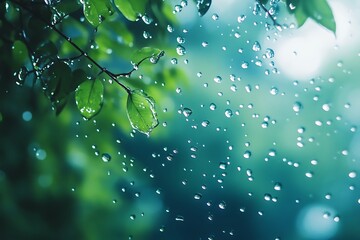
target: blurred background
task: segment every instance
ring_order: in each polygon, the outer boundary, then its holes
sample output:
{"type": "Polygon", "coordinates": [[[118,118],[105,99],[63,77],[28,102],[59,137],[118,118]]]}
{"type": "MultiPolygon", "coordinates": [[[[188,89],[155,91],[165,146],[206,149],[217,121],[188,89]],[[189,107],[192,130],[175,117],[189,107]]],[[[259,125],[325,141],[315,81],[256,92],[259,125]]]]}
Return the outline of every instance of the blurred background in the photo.
{"type": "MultiPolygon", "coordinates": [[[[133,88],[142,88],[155,100],[159,123],[149,137],[131,129],[125,110],[126,92],[104,79],[105,86],[104,101],[101,112],[91,120],[83,120],[72,97],[58,117],[51,109],[51,105],[39,88],[28,83],[21,86],[12,79],[16,61],[5,48],[6,40],[3,32],[1,37],[0,102],[0,239],[7,239],[217,239],[357,239],[360,234],[360,204],[359,177],[360,137],[358,130],[360,119],[360,64],[359,1],[341,1],[329,0],[336,22],[336,34],[309,19],[298,29],[295,20],[286,10],[284,4],[279,3],[277,22],[282,23],[282,30],[275,28],[262,11],[254,12],[254,1],[214,0],[207,14],[200,18],[193,1],[169,1],[163,9],[166,23],[160,29],[159,18],[149,23],[144,20],[125,24],[126,28],[116,33],[116,21],[126,22],[123,18],[117,17],[99,26],[95,34],[87,36],[96,47],[87,49],[103,66],[116,72],[126,72],[132,68],[128,52],[135,47],[150,46],[165,49],[165,56],[156,64],[144,63],[125,83],[133,88]],[[133,44],[117,45],[114,35],[126,32],[133,36],[127,40],[133,44]]],[[[73,35],[83,29],[69,22],[62,27],[68,34],[73,35]]],[[[58,41],[59,55],[69,52],[64,42],[58,41]]],[[[9,19],[11,7],[7,7],[2,22],[9,19]]],[[[56,34],[51,33],[47,37],[54,40],[56,34]]],[[[71,15],[75,19],[81,9],[71,15]]]]}

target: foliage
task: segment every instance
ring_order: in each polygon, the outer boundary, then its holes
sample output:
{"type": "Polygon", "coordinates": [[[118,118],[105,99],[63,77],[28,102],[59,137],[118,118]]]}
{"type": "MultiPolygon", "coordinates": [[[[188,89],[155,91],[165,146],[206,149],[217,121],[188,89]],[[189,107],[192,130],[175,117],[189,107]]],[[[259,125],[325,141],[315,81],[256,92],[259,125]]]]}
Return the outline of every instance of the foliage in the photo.
{"type": "MultiPolygon", "coordinates": [[[[333,14],[331,9],[329,5],[326,0],[283,0],[287,7],[289,13],[294,15],[296,19],[298,26],[301,27],[305,22],[309,18],[314,19],[313,20],[331,31],[335,33],[336,31],[336,26],[333,14]]],[[[258,0],[259,4],[262,6],[268,3],[270,0],[258,0]]],[[[270,2],[276,2],[275,0],[270,2]]]]}
{"type": "MultiPolygon", "coordinates": [[[[144,176],[153,176],[152,169],[146,168],[141,161],[134,162],[133,156],[142,156],[143,162],[154,163],[143,153],[148,146],[148,151],[155,152],[157,146],[146,138],[137,138],[138,144],[133,139],[134,131],[128,136],[131,128],[148,135],[159,123],[155,107],[155,100],[158,105],[175,96],[171,95],[179,85],[185,85],[187,77],[182,69],[159,61],[165,53],[169,55],[176,53],[168,43],[168,26],[176,28],[176,20],[171,5],[164,1],[147,1],[57,0],[46,1],[9,0],[0,2],[0,79],[1,89],[0,100],[1,160],[0,165],[1,213],[0,222],[3,228],[2,236],[7,239],[53,239],[115,239],[129,239],[127,232],[134,232],[139,235],[134,239],[145,239],[158,222],[156,211],[151,204],[155,197],[147,197],[142,203],[135,193],[148,191],[159,192],[144,176]],[[142,219],[148,219],[138,224],[129,223],[129,217],[139,209],[150,209],[142,219]],[[56,113],[57,119],[49,111],[49,102],[56,113]],[[152,37],[143,37],[145,31],[151,33],[152,37]],[[116,233],[107,230],[116,228],[116,233]],[[33,120],[27,120],[30,113],[33,120]],[[86,120],[82,121],[79,112],[86,120]]],[[[211,0],[194,0],[199,16],[205,15],[211,7],[211,0]]],[[[161,150],[172,144],[169,140],[159,144],[161,150]]],[[[171,153],[164,153],[169,160],[175,155],[175,150],[171,153]]],[[[174,165],[174,171],[185,166],[174,165]]],[[[305,13],[307,17],[312,18],[312,13],[305,13]]],[[[306,5],[311,8],[310,0],[306,5]]],[[[170,185],[172,181],[163,181],[170,185]]]]}

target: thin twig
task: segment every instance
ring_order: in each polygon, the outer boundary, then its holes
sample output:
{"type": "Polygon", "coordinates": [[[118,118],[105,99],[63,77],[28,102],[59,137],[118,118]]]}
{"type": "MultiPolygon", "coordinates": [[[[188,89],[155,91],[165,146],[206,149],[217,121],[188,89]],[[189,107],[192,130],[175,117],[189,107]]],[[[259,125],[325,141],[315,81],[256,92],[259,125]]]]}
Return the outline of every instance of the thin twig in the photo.
{"type": "Polygon", "coordinates": [[[269,11],[260,1],[261,0],[256,0],[256,1],[265,12],[269,17],[272,21],[275,26],[280,26],[280,24],[278,24],[275,18],[271,15],[269,11]]]}
{"type": "MultiPolygon", "coordinates": [[[[67,36],[61,31],[53,24],[49,23],[40,16],[38,15],[28,7],[16,1],[12,0],[12,2],[18,5],[22,8],[26,10],[35,16],[41,21],[63,38],[69,43],[79,52],[80,52],[80,56],[84,56],[86,58],[91,62],[98,68],[100,69],[100,75],[102,72],[106,74],[129,94],[131,94],[131,90],[130,88],[126,86],[117,79],[119,77],[130,76],[133,72],[137,70],[137,67],[134,67],[130,72],[126,73],[115,74],[103,67],[90,56],[75,43],[71,40],[71,38],[67,36]]],[[[152,57],[145,57],[135,65],[138,66],[144,61],[152,57]]]]}

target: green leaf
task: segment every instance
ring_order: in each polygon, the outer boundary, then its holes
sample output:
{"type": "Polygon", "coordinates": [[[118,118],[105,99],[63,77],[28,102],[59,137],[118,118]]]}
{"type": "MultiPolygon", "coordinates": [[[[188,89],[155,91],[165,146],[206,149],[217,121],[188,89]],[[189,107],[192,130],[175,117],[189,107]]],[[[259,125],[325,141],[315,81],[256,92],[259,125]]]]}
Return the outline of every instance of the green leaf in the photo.
{"type": "Polygon", "coordinates": [[[29,58],[28,51],[26,46],[22,41],[18,40],[16,40],[13,44],[12,48],[12,52],[13,64],[15,68],[17,68],[25,64],[26,62],[29,58]]]}
{"type": "Polygon", "coordinates": [[[49,41],[40,45],[36,50],[36,51],[34,55],[34,64],[35,62],[37,66],[41,68],[47,65],[55,59],[57,58],[58,49],[57,48],[53,42],[49,41]]]}
{"type": "Polygon", "coordinates": [[[64,98],[70,93],[69,89],[71,84],[71,69],[68,65],[63,62],[57,61],[48,68],[43,74],[43,79],[46,79],[46,83],[44,87],[44,90],[50,98],[51,101],[54,102],[64,98]]]}
{"type": "Polygon", "coordinates": [[[301,27],[305,22],[308,18],[308,16],[306,12],[305,13],[304,8],[302,4],[300,4],[296,6],[294,13],[298,26],[299,27],[301,27]]]}
{"type": "Polygon", "coordinates": [[[318,23],[335,33],[336,31],[336,25],[332,11],[329,5],[326,0],[303,0],[304,8],[304,10],[307,14],[310,17],[318,23]]]}
{"type": "Polygon", "coordinates": [[[134,90],[129,93],[127,101],[127,114],[132,127],[140,132],[148,135],[159,123],[157,117],[157,113],[156,115],[154,100],[141,90],[134,90]]]}
{"type": "Polygon", "coordinates": [[[101,109],[102,108],[103,100],[103,96],[104,88],[103,84],[100,80],[96,79],[94,80],[88,80],[80,84],[76,90],[75,91],[75,96],[76,104],[81,113],[85,118],[89,119],[96,115],[101,109]]]}
{"type": "Polygon", "coordinates": [[[153,63],[157,63],[158,59],[164,55],[164,51],[161,50],[157,48],[147,47],[145,47],[141,49],[136,51],[133,55],[131,59],[131,61],[135,64],[139,63],[139,62],[145,58],[150,58],[150,62],[153,63]]]}
{"type": "Polygon", "coordinates": [[[114,3],[115,5],[124,16],[126,18],[131,21],[135,21],[138,17],[139,15],[143,15],[145,12],[146,7],[147,3],[147,0],[141,0],[143,1],[137,0],[114,0],[114,3]]]}
{"type": "Polygon", "coordinates": [[[290,13],[294,13],[297,9],[298,4],[299,6],[299,1],[301,0],[286,0],[286,2],[287,8],[290,13]]]}
{"type": "Polygon", "coordinates": [[[270,0],[258,0],[259,3],[264,5],[268,3],[267,2],[270,0]]]}
{"type": "Polygon", "coordinates": [[[83,5],[83,9],[84,15],[89,22],[90,23],[94,26],[96,27],[106,18],[112,15],[114,11],[113,10],[110,0],[82,0],[81,2],[83,5]]]}
{"type": "Polygon", "coordinates": [[[194,1],[196,4],[197,9],[200,16],[201,16],[205,15],[209,8],[210,8],[211,4],[212,1],[210,0],[194,0],[194,1]]]}

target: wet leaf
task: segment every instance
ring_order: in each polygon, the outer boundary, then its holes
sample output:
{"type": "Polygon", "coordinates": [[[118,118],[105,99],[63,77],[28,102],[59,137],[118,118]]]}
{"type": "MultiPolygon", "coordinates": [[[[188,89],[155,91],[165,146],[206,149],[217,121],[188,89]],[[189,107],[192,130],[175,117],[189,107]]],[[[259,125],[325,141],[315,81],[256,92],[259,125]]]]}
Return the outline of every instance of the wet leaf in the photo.
{"type": "Polygon", "coordinates": [[[139,15],[143,15],[144,14],[147,2],[147,0],[143,1],[123,0],[114,0],[115,5],[119,10],[127,19],[131,21],[135,21],[138,17],[139,15]]]}
{"type": "Polygon", "coordinates": [[[79,85],[75,92],[75,96],[76,104],[81,113],[85,118],[89,119],[96,115],[101,109],[102,108],[103,100],[103,96],[104,88],[103,84],[100,80],[96,79],[97,80],[88,80],[79,85]]]}
{"type": "Polygon", "coordinates": [[[36,50],[34,57],[34,61],[37,66],[41,68],[45,66],[55,59],[57,58],[58,49],[57,48],[53,42],[48,41],[39,46],[36,50]]]}
{"type": "Polygon", "coordinates": [[[16,40],[13,45],[12,50],[12,55],[14,63],[14,67],[17,68],[25,64],[29,57],[27,48],[25,44],[21,41],[20,40],[16,40]]]}
{"type": "Polygon", "coordinates": [[[336,25],[332,11],[329,5],[326,0],[319,0],[315,1],[311,0],[301,0],[303,1],[295,0],[287,0],[286,2],[289,12],[294,14],[299,27],[303,25],[308,18],[312,19],[321,25],[335,33],[336,31],[336,25]]]}
{"type": "Polygon", "coordinates": [[[45,90],[50,98],[51,101],[54,102],[66,97],[70,92],[69,87],[70,89],[71,81],[71,70],[69,66],[63,62],[58,61],[51,65],[43,74],[43,78],[46,79],[45,86],[43,86],[45,90]]]}
{"type": "Polygon", "coordinates": [[[114,11],[113,10],[110,0],[84,0],[80,2],[83,4],[83,9],[84,15],[89,22],[90,23],[94,26],[96,27],[106,18],[112,15],[114,11]]]}
{"type": "Polygon", "coordinates": [[[305,0],[307,1],[303,1],[304,6],[304,10],[307,14],[310,17],[318,23],[335,33],[336,31],[336,26],[333,14],[331,9],[329,5],[326,0],[315,0],[317,1],[309,0],[305,0]]]}
{"type": "Polygon", "coordinates": [[[308,17],[308,16],[304,10],[303,5],[299,5],[296,7],[296,11],[294,13],[298,26],[299,27],[300,27],[304,24],[308,17]]]}
{"type": "Polygon", "coordinates": [[[155,108],[154,100],[141,90],[132,90],[128,96],[127,103],[127,114],[132,127],[142,133],[148,134],[159,124],[156,113],[155,108]]]}
{"type": "Polygon", "coordinates": [[[264,5],[268,3],[267,2],[270,0],[259,0],[259,4],[260,3],[264,5]]]}
{"type": "Polygon", "coordinates": [[[211,0],[194,0],[196,4],[197,9],[200,16],[201,16],[205,15],[209,8],[210,8],[211,4],[211,0]]]}
{"type": "Polygon", "coordinates": [[[132,57],[131,60],[135,65],[143,59],[148,57],[150,58],[150,62],[155,63],[159,60],[159,58],[163,56],[164,52],[161,50],[157,48],[147,47],[145,47],[135,52],[132,57]]]}

